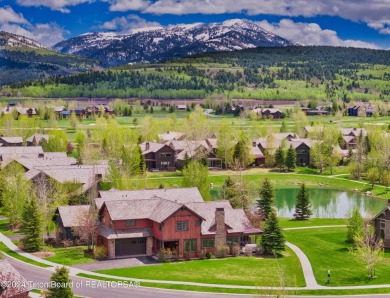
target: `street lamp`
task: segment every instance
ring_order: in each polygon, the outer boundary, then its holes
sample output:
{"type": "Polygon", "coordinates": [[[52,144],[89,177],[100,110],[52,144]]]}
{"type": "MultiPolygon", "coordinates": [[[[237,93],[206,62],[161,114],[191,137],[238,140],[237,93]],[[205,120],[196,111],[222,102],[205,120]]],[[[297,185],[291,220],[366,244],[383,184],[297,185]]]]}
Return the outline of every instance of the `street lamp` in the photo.
{"type": "Polygon", "coordinates": [[[328,270],[327,275],[328,280],[327,278],[327,284],[330,284],[330,270],[328,270]]]}

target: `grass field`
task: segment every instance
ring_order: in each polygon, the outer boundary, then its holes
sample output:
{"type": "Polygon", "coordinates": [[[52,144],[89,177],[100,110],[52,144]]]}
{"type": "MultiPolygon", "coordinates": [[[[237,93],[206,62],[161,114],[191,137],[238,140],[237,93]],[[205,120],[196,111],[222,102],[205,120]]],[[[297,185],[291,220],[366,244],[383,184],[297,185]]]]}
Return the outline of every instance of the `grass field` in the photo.
{"type": "MultiPolygon", "coordinates": [[[[342,225],[346,225],[346,219],[336,218],[311,218],[308,220],[296,220],[288,218],[279,218],[279,222],[281,227],[284,228],[289,228],[308,227],[321,226],[342,225]]],[[[306,231],[302,231],[303,234],[306,231]]]]}
{"type": "Polygon", "coordinates": [[[51,251],[55,253],[55,255],[51,257],[45,258],[45,260],[64,265],[70,266],[78,264],[90,263],[95,261],[92,257],[84,254],[84,250],[88,247],[84,246],[74,246],[76,247],[60,248],[50,248],[49,251],[51,251]]]}
{"type": "Polygon", "coordinates": [[[276,260],[272,257],[237,257],[222,259],[200,260],[169,263],[164,263],[160,265],[147,266],[106,270],[101,270],[97,272],[116,276],[145,279],[199,282],[199,283],[220,284],[245,285],[258,286],[279,286],[279,271],[285,272],[286,282],[287,286],[296,286],[300,287],[305,286],[303,275],[298,258],[290,249],[287,249],[285,256],[276,260]]]}
{"type": "Polygon", "coordinates": [[[368,273],[364,266],[360,261],[358,257],[349,251],[350,245],[344,242],[346,235],[346,228],[325,228],[319,229],[296,230],[286,231],[284,233],[288,241],[298,246],[307,256],[313,268],[314,274],[318,283],[322,285],[326,285],[327,275],[327,271],[331,269],[331,281],[330,286],[345,286],[368,285],[389,284],[390,268],[390,252],[386,252],[384,260],[375,269],[377,276],[376,278],[369,278],[368,273]]]}

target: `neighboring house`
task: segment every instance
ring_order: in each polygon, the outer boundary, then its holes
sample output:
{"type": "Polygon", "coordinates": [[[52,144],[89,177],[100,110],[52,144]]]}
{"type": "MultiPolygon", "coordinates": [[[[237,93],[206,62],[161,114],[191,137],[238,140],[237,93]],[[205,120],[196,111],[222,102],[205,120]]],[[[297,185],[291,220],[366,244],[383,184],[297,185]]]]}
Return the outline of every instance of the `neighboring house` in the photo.
{"type": "Polygon", "coordinates": [[[282,118],[282,114],[281,110],[273,108],[266,108],[262,110],[262,116],[267,118],[270,119],[270,118],[275,119],[280,119],[282,118]]]}
{"type": "Polygon", "coordinates": [[[0,137],[0,142],[1,146],[6,147],[11,147],[22,146],[23,144],[23,139],[20,137],[0,137]]]}
{"type": "Polygon", "coordinates": [[[251,153],[254,159],[254,161],[252,165],[257,166],[264,166],[265,164],[265,157],[263,153],[257,145],[256,141],[254,141],[253,143],[252,141],[251,153]]]}
{"type": "Polygon", "coordinates": [[[171,147],[166,144],[157,143],[151,142],[145,142],[139,145],[143,154],[145,158],[146,168],[149,170],[157,169],[161,171],[176,171],[175,164],[175,150],[171,147]]]}
{"type": "Polygon", "coordinates": [[[353,136],[357,137],[361,135],[366,136],[367,134],[367,130],[364,128],[340,128],[340,130],[343,136],[353,136]]]}
{"type": "Polygon", "coordinates": [[[198,253],[201,249],[215,253],[215,248],[220,244],[240,244],[243,239],[248,240],[249,234],[259,234],[261,231],[251,227],[242,209],[233,209],[228,201],[219,201],[203,202],[199,192],[195,187],[188,189],[175,189],[131,191],[109,191],[104,194],[107,199],[97,198],[101,223],[97,244],[105,246],[109,258],[115,258],[145,255],[150,256],[162,249],[170,249],[175,250],[179,258],[183,258],[185,253],[190,257],[198,257],[198,253]],[[189,198],[195,198],[192,202],[189,198]]]}
{"type": "Polygon", "coordinates": [[[306,111],[306,115],[310,116],[323,115],[329,115],[330,113],[329,111],[325,110],[320,110],[316,109],[318,110],[312,110],[306,111]]]}
{"type": "MultiPolygon", "coordinates": [[[[81,107],[74,107],[69,109],[70,115],[73,111],[75,114],[75,115],[81,118],[88,118],[91,114],[91,113],[90,109],[81,107]]],[[[62,113],[65,112],[64,110],[62,113]]],[[[64,114],[61,115],[65,116],[64,114]]]]}
{"type": "Polygon", "coordinates": [[[105,115],[106,114],[112,114],[114,111],[114,109],[109,107],[110,106],[106,103],[98,103],[89,109],[96,114],[100,113],[101,107],[103,107],[105,115]]]}
{"type": "Polygon", "coordinates": [[[69,118],[71,114],[71,111],[64,110],[60,112],[59,115],[63,118],[69,118]]]}
{"type": "Polygon", "coordinates": [[[98,188],[98,184],[101,180],[105,178],[108,169],[108,165],[71,165],[67,166],[61,165],[51,166],[35,167],[26,173],[27,179],[32,181],[35,185],[39,185],[41,179],[46,179],[50,178],[53,179],[59,183],[64,184],[68,183],[74,185],[75,190],[75,194],[91,193],[92,194],[96,192],[98,188]]]}
{"type": "Polygon", "coordinates": [[[16,298],[25,298],[29,297],[29,286],[28,288],[29,283],[8,261],[3,258],[0,262],[0,297],[5,298],[11,297],[16,298]]]}
{"type": "Polygon", "coordinates": [[[59,242],[63,240],[74,240],[77,238],[73,232],[73,228],[80,226],[80,222],[79,218],[87,213],[91,205],[78,205],[76,206],[61,206],[56,209],[54,218],[53,218],[56,224],[56,240],[59,242]]]}
{"type": "Polygon", "coordinates": [[[53,155],[44,153],[44,156],[40,157],[24,157],[16,158],[10,161],[8,161],[1,166],[3,167],[7,167],[12,163],[14,162],[20,164],[25,170],[27,172],[35,168],[43,167],[58,166],[65,166],[76,165],[78,160],[74,159],[76,158],[64,156],[66,157],[50,157],[53,155]]]}
{"type": "Polygon", "coordinates": [[[41,146],[32,146],[28,147],[24,146],[16,147],[5,147],[1,146],[0,149],[0,161],[2,162],[2,166],[5,161],[10,160],[17,158],[26,157],[30,158],[34,157],[35,158],[42,157],[45,155],[41,146]]]}
{"type": "Polygon", "coordinates": [[[390,198],[387,203],[387,206],[378,214],[372,219],[372,225],[374,226],[376,235],[379,238],[383,239],[384,245],[385,248],[390,249],[390,198]]]}
{"type": "Polygon", "coordinates": [[[362,116],[366,116],[370,117],[373,114],[375,106],[370,104],[363,104],[359,105],[351,106],[347,107],[348,115],[349,116],[357,116],[361,117],[362,116]]]}
{"type": "Polygon", "coordinates": [[[45,134],[42,134],[36,133],[26,139],[27,146],[38,146],[41,141],[44,140],[47,142],[49,141],[49,135],[45,134]]]}
{"type": "Polygon", "coordinates": [[[173,140],[179,140],[183,138],[185,134],[180,132],[176,132],[168,131],[166,133],[162,134],[158,134],[158,137],[160,141],[161,142],[165,143],[165,142],[173,140]]]}
{"type": "Polygon", "coordinates": [[[2,112],[4,113],[2,114],[11,114],[14,110],[17,111],[18,115],[26,115],[29,117],[35,116],[37,113],[35,108],[29,108],[14,106],[8,106],[4,108],[3,108],[2,112]]]}
{"type": "Polygon", "coordinates": [[[178,104],[176,107],[177,110],[182,111],[186,111],[187,107],[187,106],[182,104],[178,104]]]}
{"type": "Polygon", "coordinates": [[[184,140],[173,140],[166,143],[169,146],[175,150],[176,158],[176,168],[181,169],[183,168],[187,160],[197,156],[203,156],[207,158],[209,155],[211,150],[208,145],[206,141],[202,140],[198,141],[184,140]]]}

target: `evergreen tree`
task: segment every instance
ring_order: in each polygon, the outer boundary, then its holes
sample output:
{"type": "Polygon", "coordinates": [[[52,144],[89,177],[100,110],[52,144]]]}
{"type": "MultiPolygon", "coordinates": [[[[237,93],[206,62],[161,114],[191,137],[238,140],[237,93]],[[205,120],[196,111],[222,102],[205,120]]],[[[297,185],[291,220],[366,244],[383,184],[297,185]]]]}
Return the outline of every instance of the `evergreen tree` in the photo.
{"type": "Polygon", "coordinates": [[[247,185],[244,180],[240,177],[235,177],[227,176],[229,177],[225,180],[219,195],[220,199],[224,200],[228,200],[233,208],[241,208],[245,210],[249,209],[248,208],[250,195],[249,197],[249,190],[247,185]]]}
{"type": "Polygon", "coordinates": [[[304,220],[309,219],[312,214],[310,207],[309,195],[304,183],[303,183],[301,187],[297,196],[297,200],[296,204],[295,213],[293,216],[298,220],[304,220]]]}
{"type": "Polygon", "coordinates": [[[266,177],[261,188],[259,191],[260,198],[257,202],[257,206],[260,208],[265,219],[268,219],[270,213],[275,204],[273,197],[274,197],[273,188],[271,183],[269,179],[267,178],[266,177]]]}
{"type": "Polygon", "coordinates": [[[146,164],[145,157],[140,147],[141,146],[137,146],[139,155],[139,162],[140,174],[144,174],[146,170],[146,164]]]}
{"type": "Polygon", "coordinates": [[[290,145],[289,149],[287,151],[286,157],[285,164],[289,172],[290,171],[294,169],[295,169],[296,165],[296,152],[292,146],[290,145]]]}
{"type": "Polygon", "coordinates": [[[41,237],[42,227],[42,221],[41,216],[38,209],[38,205],[36,200],[37,199],[33,197],[30,201],[26,203],[23,210],[22,219],[21,230],[24,236],[21,240],[25,251],[32,252],[36,252],[41,250],[43,245],[41,237]]]}
{"type": "Polygon", "coordinates": [[[282,147],[278,147],[275,153],[275,162],[277,166],[278,168],[279,166],[280,172],[285,166],[286,162],[285,157],[285,153],[282,147]]]}
{"type": "Polygon", "coordinates": [[[244,135],[241,135],[239,140],[235,146],[234,148],[233,155],[233,160],[236,165],[241,168],[245,168],[253,162],[253,159],[251,155],[250,147],[247,136],[243,134],[244,135]]]}
{"type": "Polygon", "coordinates": [[[67,268],[63,267],[57,267],[55,272],[53,274],[50,279],[50,287],[49,287],[47,295],[44,297],[51,298],[70,298],[74,297],[73,292],[71,286],[71,281],[69,277],[69,272],[67,268]]]}
{"type": "Polygon", "coordinates": [[[363,233],[364,221],[360,213],[358,208],[354,208],[351,212],[350,210],[347,220],[347,225],[346,242],[350,243],[354,243],[356,238],[356,237],[360,237],[363,233]]]}
{"type": "Polygon", "coordinates": [[[280,133],[288,132],[287,131],[287,127],[284,121],[283,121],[281,126],[280,129],[280,133]]]}
{"type": "Polygon", "coordinates": [[[266,225],[263,231],[261,239],[262,239],[262,245],[265,253],[269,253],[271,254],[285,249],[285,239],[280,227],[275,209],[271,208],[268,219],[265,224],[266,225]]]}

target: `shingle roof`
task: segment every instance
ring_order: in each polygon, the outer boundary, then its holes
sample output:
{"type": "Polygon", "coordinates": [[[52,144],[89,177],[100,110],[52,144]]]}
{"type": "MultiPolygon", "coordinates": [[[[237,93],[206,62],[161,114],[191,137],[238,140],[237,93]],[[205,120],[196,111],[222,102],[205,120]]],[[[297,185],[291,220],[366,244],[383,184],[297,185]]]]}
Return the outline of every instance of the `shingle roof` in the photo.
{"type": "Polygon", "coordinates": [[[178,140],[184,136],[184,133],[178,132],[169,132],[162,134],[158,134],[159,139],[164,142],[172,140],[178,140]]]}
{"type": "Polygon", "coordinates": [[[15,159],[15,160],[29,170],[35,167],[39,167],[58,166],[65,166],[78,164],[76,159],[72,157],[58,158],[45,157],[41,158],[27,158],[23,157],[21,158],[15,159]]]}
{"type": "Polygon", "coordinates": [[[0,139],[4,140],[7,143],[13,144],[18,143],[23,143],[23,139],[20,137],[0,137],[0,139]]]}
{"type": "Polygon", "coordinates": [[[75,227],[79,226],[79,217],[89,210],[90,206],[91,205],[78,205],[76,206],[61,206],[57,208],[62,221],[64,227],[75,227]]]}
{"type": "Polygon", "coordinates": [[[156,152],[163,148],[163,147],[167,145],[159,143],[151,142],[145,142],[139,145],[143,154],[147,154],[151,152],[156,152]],[[147,150],[147,143],[149,144],[149,148],[147,150]]]}
{"type": "Polygon", "coordinates": [[[8,287],[5,291],[1,293],[0,297],[15,297],[29,291],[29,284],[25,278],[10,264],[9,264],[7,260],[3,259],[4,260],[0,260],[0,271],[2,276],[2,280],[0,282],[4,282],[8,287]]]}
{"type": "Polygon", "coordinates": [[[124,200],[142,200],[155,199],[156,197],[175,202],[182,204],[193,202],[203,202],[203,198],[196,187],[191,188],[186,188],[164,189],[149,189],[145,190],[123,191],[114,190],[106,191],[99,191],[99,198],[95,199],[96,204],[99,209],[105,201],[124,200]]]}
{"type": "Polygon", "coordinates": [[[99,226],[100,235],[106,238],[107,239],[114,239],[135,238],[148,237],[152,236],[152,234],[151,230],[147,228],[139,229],[135,229],[121,230],[117,229],[115,230],[103,225],[99,226]]]}
{"type": "Polygon", "coordinates": [[[350,135],[351,133],[355,136],[359,136],[361,132],[363,136],[367,135],[367,130],[364,128],[340,128],[342,135],[350,135]]]}
{"type": "Polygon", "coordinates": [[[37,144],[43,139],[45,139],[47,142],[49,139],[49,135],[45,134],[42,134],[36,133],[34,134],[25,140],[28,142],[34,142],[34,139],[37,144]]]}
{"type": "Polygon", "coordinates": [[[8,154],[9,155],[16,154],[14,155],[23,154],[43,154],[43,150],[41,146],[28,146],[30,147],[22,146],[18,146],[14,147],[0,147],[0,155],[8,154]]]}
{"type": "Polygon", "coordinates": [[[175,151],[179,152],[176,157],[177,160],[184,160],[187,153],[187,157],[191,157],[195,155],[200,148],[203,147],[206,151],[210,148],[205,140],[195,141],[188,140],[182,141],[177,140],[173,140],[166,143],[170,146],[175,149],[175,151]]]}

